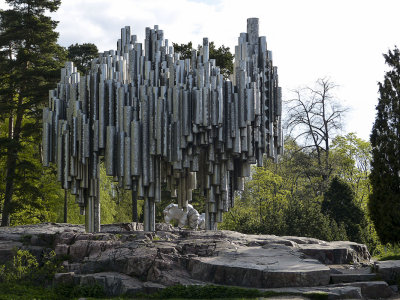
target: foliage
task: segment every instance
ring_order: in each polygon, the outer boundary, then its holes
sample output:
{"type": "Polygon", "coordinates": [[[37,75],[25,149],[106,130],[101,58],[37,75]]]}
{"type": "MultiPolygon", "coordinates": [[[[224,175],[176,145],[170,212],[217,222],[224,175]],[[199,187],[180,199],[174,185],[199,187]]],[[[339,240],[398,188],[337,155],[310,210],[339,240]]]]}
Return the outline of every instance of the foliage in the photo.
{"type": "Polygon", "coordinates": [[[105,294],[103,287],[97,284],[91,285],[58,285],[54,287],[44,287],[40,285],[34,285],[24,282],[19,282],[5,283],[0,282],[0,300],[12,300],[16,299],[21,300],[41,299],[46,300],[60,300],[77,299],[84,297],[103,298],[105,294]]]}
{"type": "MultiPolygon", "coordinates": [[[[100,165],[100,193],[101,215],[101,220],[102,224],[107,224],[125,222],[132,222],[132,194],[131,190],[125,190],[119,186],[118,182],[114,182],[112,177],[106,175],[105,168],[103,162],[100,165]]],[[[138,214],[139,216],[143,214],[143,200],[138,200],[138,214]]]]}
{"type": "Polygon", "coordinates": [[[322,213],[319,199],[300,199],[295,196],[286,195],[286,204],[282,206],[277,215],[278,216],[274,216],[275,210],[281,205],[277,199],[273,198],[271,202],[265,206],[265,216],[263,210],[261,220],[259,211],[248,200],[245,195],[247,192],[245,187],[242,197],[236,197],[235,207],[231,209],[228,213],[224,215],[224,221],[218,228],[238,231],[243,233],[258,234],[265,234],[286,235],[312,237],[328,241],[335,240],[347,240],[347,235],[343,223],[338,225],[335,221],[322,213]]]}
{"type": "Polygon", "coordinates": [[[75,298],[87,297],[100,298],[105,296],[105,294],[104,287],[98,284],[86,285],[74,285],[72,284],[66,285],[62,284],[64,285],[59,285],[55,286],[53,290],[56,295],[62,298],[68,299],[75,298]]]}
{"type": "Polygon", "coordinates": [[[301,236],[312,237],[328,241],[337,240],[351,240],[366,243],[372,253],[380,247],[373,225],[369,220],[365,209],[368,192],[369,157],[368,155],[369,143],[361,140],[353,134],[336,137],[332,144],[331,155],[332,174],[338,177],[328,184],[329,190],[325,193],[320,193],[320,186],[321,178],[318,166],[317,158],[312,151],[297,144],[295,140],[289,137],[285,138],[285,151],[276,164],[270,160],[265,160],[264,167],[254,169],[251,178],[245,182],[245,191],[236,195],[234,208],[224,215],[224,221],[218,228],[239,231],[245,233],[257,233],[301,236]],[[348,201],[344,204],[343,197],[347,196],[348,201]],[[341,213],[345,213],[346,217],[341,217],[341,213]],[[340,185],[336,183],[339,179],[340,185]]]}
{"type": "Polygon", "coordinates": [[[223,45],[217,48],[214,43],[215,42],[210,42],[209,47],[209,58],[211,59],[215,59],[216,61],[216,66],[220,67],[221,74],[225,77],[223,78],[229,78],[229,77],[233,72],[233,63],[234,55],[230,52],[230,48],[223,45]]]}
{"type": "Polygon", "coordinates": [[[173,43],[174,52],[176,53],[180,53],[180,59],[191,59],[192,55],[192,51],[194,51],[193,47],[192,42],[190,42],[186,44],[181,44],[173,43]]]}
{"type": "Polygon", "coordinates": [[[62,297],[52,290],[44,287],[31,285],[30,284],[22,283],[15,282],[11,283],[0,282],[0,288],[1,292],[0,295],[0,300],[15,300],[13,299],[24,300],[40,299],[47,300],[56,300],[71,299],[62,297]]]}
{"type": "Polygon", "coordinates": [[[370,143],[359,138],[353,133],[349,133],[344,136],[336,136],[332,143],[332,148],[331,155],[333,164],[335,168],[334,174],[350,185],[355,194],[355,200],[365,211],[371,188],[369,179],[371,155],[372,148],[370,143]]]}
{"type": "MultiPolygon", "coordinates": [[[[60,185],[56,180],[56,171],[54,166],[47,168],[43,168],[40,159],[40,153],[36,142],[39,138],[39,132],[31,133],[26,132],[20,142],[20,150],[14,177],[14,193],[11,208],[14,213],[10,216],[10,225],[16,225],[33,224],[43,222],[52,222],[57,220],[57,207],[61,197],[60,185]]],[[[0,156],[0,203],[4,201],[6,184],[7,156],[0,156]]],[[[0,120],[0,138],[7,139],[8,123],[2,123],[0,120]]],[[[23,127],[33,126],[36,120],[26,118],[23,122],[23,127]]]]}
{"type": "MultiPolygon", "coordinates": [[[[84,224],[85,222],[85,216],[80,214],[80,208],[78,204],[77,204],[75,200],[75,196],[70,194],[70,192],[67,192],[67,209],[68,213],[67,218],[67,222],[73,224],[84,224]]],[[[59,196],[57,202],[57,206],[55,207],[57,216],[56,218],[56,222],[63,222],[64,220],[64,200],[65,192],[60,186],[59,191],[59,196]]]]}
{"type": "MultiPolygon", "coordinates": [[[[216,59],[216,64],[220,69],[221,74],[227,79],[233,72],[233,63],[234,55],[230,52],[230,48],[223,45],[217,48],[214,42],[209,42],[209,59],[216,59]]],[[[192,52],[194,51],[193,47],[192,42],[185,44],[181,44],[173,43],[174,52],[181,54],[181,59],[185,59],[192,58],[192,52]]],[[[200,44],[197,51],[199,52],[201,48],[200,44]]]]}
{"type": "Polygon", "coordinates": [[[210,285],[192,285],[188,286],[180,285],[168,287],[156,293],[149,295],[140,295],[144,298],[155,299],[169,299],[173,298],[198,299],[209,299],[226,298],[224,299],[241,298],[268,297],[282,295],[287,295],[291,293],[282,293],[271,291],[261,291],[257,289],[249,289],[238,287],[233,287],[210,285]]]}
{"type": "Polygon", "coordinates": [[[286,214],[285,221],[287,225],[287,230],[285,235],[300,236],[311,237],[329,241],[338,240],[348,240],[347,235],[343,223],[339,224],[334,220],[328,216],[322,213],[319,198],[299,199],[295,197],[290,200],[290,204],[286,214]]]}
{"type": "Polygon", "coordinates": [[[64,271],[64,267],[62,266],[61,265],[62,261],[62,257],[60,257],[56,256],[56,254],[54,250],[53,250],[48,253],[44,253],[43,257],[41,258],[41,262],[38,268],[34,271],[33,275],[33,279],[35,283],[47,284],[51,284],[55,274],[64,271]]]}
{"type": "Polygon", "coordinates": [[[287,200],[288,191],[283,186],[283,180],[281,176],[275,174],[268,169],[260,168],[256,168],[252,176],[252,180],[248,181],[245,192],[242,196],[249,197],[249,205],[255,210],[258,222],[258,232],[264,232],[268,229],[277,234],[285,233],[286,225],[284,221],[285,215],[288,205],[288,198],[287,200]]]}
{"type": "Polygon", "coordinates": [[[4,265],[0,267],[1,271],[0,276],[0,280],[6,282],[14,282],[22,280],[32,280],[33,272],[37,269],[39,265],[36,259],[29,251],[25,250],[18,250],[12,261],[8,265],[4,265]]]}
{"type": "Polygon", "coordinates": [[[72,297],[100,297],[104,296],[104,289],[98,285],[59,285],[52,288],[51,284],[55,274],[63,271],[62,262],[60,258],[56,256],[54,251],[49,252],[42,257],[40,262],[27,250],[17,250],[13,260],[5,265],[0,265],[0,291],[1,289],[0,299],[69,299],[72,297]]]}
{"type": "Polygon", "coordinates": [[[345,229],[348,236],[351,241],[362,243],[364,239],[362,235],[362,227],[366,226],[366,221],[361,207],[355,203],[355,195],[350,185],[336,177],[334,177],[330,184],[329,188],[324,195],[321,207],[323,213],[329,216],[339,224],[344,224],[345,229]]]}
{"type": "Polygon", "coordinates": [[[374,222],[376,230],[382,242],[387,243],[400,242],[400,136],[400,87],[398,83],[400,80],[400,52],[397,47],[393,50],[389,50],[388,54],[384,55],[385,61],[390,68],[385,75],[383,83],[379,83],[379,92],[380,94],[376,108],[377,112],[370,139],[372,147],[372,155],[370,179],[372,187],[372,192],[369,199],[368,207],[372,221],[374,222]]]}
{"type": "Polygon", "coordinates": [[[10,214],[18,210],[18,202],[27,197],[37,200],[38,184],[32,184],[31,180],[40,181],[41,172],[35,172],[34,167],[41,158],[40,147],[41,108],[48,97],[48,90],[54,87],[61,67],[65,58],[65,51],[56,42],[59,34],[55,30],[57,23],[48,16],[48,12],[57,11],[61,1],[39,0],[35,1],[25,0],[6,0],[13,9],[0,10],[0,123],[3,128],[7,123],[7,131],[2,132],[0,143],[1,152],[0,159],[5,170],[5,185],[0,187],[5,189],[1,192],[3,200],[2,226],[10,225],[10,214]],[[24,170],[28,170],[30,178],[23,178],[24,186],[18,185],[18,180],[27,175],[24,170]],[[30,147],[36,147],[33,153],[30,147]]]}
{"type": "Polygon", "coordinates": [[[14,256],[13,260],[4,265],[0,265],[0,282],[11,283],[24,282],[30,284],[47,284],[51,282],[55,274],[56,273],[62,271],[61,262],[56,256],[55,252],[51,251],[43,256],[40,263],[38,262],[37,258],[28,251],[19,249],[14,256]]]}
{"type": "Polygon", "coordinates": [[[336,85],[327,78],[322,78],[317,80],[315,87],[307,87],[300,89],[294,91],[295,97],[287,102],[286,127],[290,135],[292,135],[295,141],[300,141],[303,148],[308,150],[315,158],[317,168],[315,168],[321,178],[321,183],[318,191],[323,193],[326,189],[333,171],[330,153],[332,138],[339,132],[342,127],[342,117],[346,111],[334,96],[333,91],[336,85]]]}
{"type": "Polygon", "coordinates": [[[68,60],[72,61],[77,68],[79,72],[80,72],[84,74],[87,72],[90,67],[90,63],[92,59],[96,58],[98,55],[98,49],[96,45],[91,43],[85,43],[81,44],[75,43],[77,44],[73,44],[68,47],[68,54],[67,56],[68,60]]]}
{"type": "Polygon", "coordinates": [[[389,260],[400,260],[400,244],[387,244],[387,245],[380,247],[379,252],[374,258],[376,260],[382,261],[389,260]]]}

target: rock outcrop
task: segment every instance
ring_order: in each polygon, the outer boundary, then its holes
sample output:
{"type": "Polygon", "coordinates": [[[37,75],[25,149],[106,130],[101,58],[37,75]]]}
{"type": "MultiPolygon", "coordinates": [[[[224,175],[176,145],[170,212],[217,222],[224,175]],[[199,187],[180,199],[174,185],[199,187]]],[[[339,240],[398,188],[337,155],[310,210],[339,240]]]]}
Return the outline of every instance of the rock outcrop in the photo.
{"type": "Polygon", "coordinates": [[[327,242],[311,238],[267,235],[247,235],[230,231],[199,231],[181,230],[166,224],[157,224],[156,232],[144,232],[141,225],[136,223],[104,225],[101,233],[85,233],[83,226],[66,224],[47,223],[45,224],[0,228],[0,264],[4,263],[14,255],[16,248],[28,249],[40,259],[42,253],[54,249],[56,253],[65,259],[63,263],[65,273],[56,274],[55,283],[96,284],[102,285],[110,296],[124,294],[131,295],[141,292],[153,292],[168,286],[179,284],[188,285],[209,283],[296,292],[302,294],[312,291],[327,292],[332,298],[345,296],[358,297],[388,297],[394,294],[385,281],[372,281],[379,278],[392,280],[399,264],[380,263],[375,266],[365,245],[349,242],[327,242]],[[372,270],[382,270],[381,276],[375,276],[372,270]]]}

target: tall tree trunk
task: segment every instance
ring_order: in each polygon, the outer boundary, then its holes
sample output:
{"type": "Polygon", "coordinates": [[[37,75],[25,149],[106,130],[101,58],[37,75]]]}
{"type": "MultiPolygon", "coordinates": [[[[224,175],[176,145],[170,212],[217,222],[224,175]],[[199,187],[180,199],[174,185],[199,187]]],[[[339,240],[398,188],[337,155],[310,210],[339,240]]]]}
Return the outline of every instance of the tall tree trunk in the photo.
{"type": "Polygon", "coordinates": [[[14,131],[10,130],[9,129],[9,133],[13,132],[11,137],[12,141],[8,149],[7,154],[7,162],[6,185],[4,202],[4,206],[3,208],[1,226],[10,226],[10,219],[12,200],[13,195],[14,191],[14,183],[16,167],[18,155],[18,147],[22,125],[23,113],[24,111],[22,107],[22,96],[19,96],[15,126],[14,127],[14,131]]]}

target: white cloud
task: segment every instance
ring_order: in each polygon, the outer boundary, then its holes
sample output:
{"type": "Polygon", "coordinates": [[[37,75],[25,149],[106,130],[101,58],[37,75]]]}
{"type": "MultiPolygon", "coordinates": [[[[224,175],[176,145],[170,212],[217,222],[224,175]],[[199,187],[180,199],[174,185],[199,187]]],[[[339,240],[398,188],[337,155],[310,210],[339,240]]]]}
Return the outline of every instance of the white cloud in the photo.
{"type": "MultiPolygon", "coordinates": [[[[130,25],[133,33],[138,35],[139,41],[143,41],[145,27],[153,27],[156,23],[165,32],[164,36],[171,41],[181,43],[191,41],[196,45],[202,42],[202,37],[208,37],[218,45],[224,44],[233,50],[240,32],[246,32],[246,19],[250,17],[260,17],[260,34],[267,37],[268,48],[274,52],[274,63],[278,66],[281,85],[285,92],[283,97],[290,97],[289,90],[305,84],[312,85],[317,78],[328,76],[340,86],[336,95],[353,109],[347,118],[346,132],[355,131],[361,138],[368,139],[374,118],[377,99],[377,82],[382,80],[385,68],[382,54],[400,42],[398,10],[400,12],[400,2],[396,0],[351,0],[325,0],[286,0],[282,1],[264,0],[189,0],[113,0],[63,0],[61,7],[53,16],[59,21],[60,42],[64,47],[74,43],[92,42],[102,50],[115,49],[121,26],[130,25]]],[[[0,8],[4,6],[4,0],[0,0],[0,8]]]]}

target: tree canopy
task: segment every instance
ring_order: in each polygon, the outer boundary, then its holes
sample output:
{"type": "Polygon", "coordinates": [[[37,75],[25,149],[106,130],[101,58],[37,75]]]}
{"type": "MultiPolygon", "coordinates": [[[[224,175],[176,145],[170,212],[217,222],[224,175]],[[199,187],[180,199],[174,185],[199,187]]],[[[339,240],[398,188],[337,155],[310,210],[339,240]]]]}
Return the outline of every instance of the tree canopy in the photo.
{"type": "Polygon", "coordinates": [[[2,226],[10,225],[10,215],[18,204],[17,199],[25,198],[23,203],[31,203],[26,200],[28,191],[33,204],[40,202],[33,199],[41,199],[47,197],[40,183],[44,171],[40,165],[41,154],[40,149],[41,107],[47,101],[49,88],[53,88],[58,77],[60,68],[65,58],[65,54],[62,47],[57,44],[58,33],[54,31],[58,23],[46,15],[47,11],[54,12],[59,6],[61,1],[39,0],[6,0],[12,9],[0,11],[0,112],[0,119],[5,130],[1,132],[0,148],[4,149],[1,153],[0,162],[5,173],[3,175],[5,180],[2,217],[2,226]]]}
{"type": "Polygon", "coordinates": [[[90,67],[90,63],[92,60],[98,56],[98,49],[96,45],[91,43],[85,43],[81,44],[75,43],[77,44],[70,45],[68,48],[68,54],[67,56],[68,60],[72,61],[79,71],[84,74],[87,72],[90,67]]]}
{"type": "Polygon", "coordinates": [[[289,133],[295,140],[300,142],[304,148],[308,148],[311,153],[316,157],[317,168],[314,170],[319,172],[322,180],[321,182],[320,191],[326,190],[331,175],[333,171],[332,167],[330,151],[332,140],[342,127],[342,119],[346,110],[334,96],[333,91],[336,86],[332,81],[326,78],[321,78],[316,81],[315,87],[307,87],[300,89],[294,91],[295,97],[287,101],[287,106],[286,127],[289,133]]]}
{"type": "Polygon", "coordinates": [[[368,206],[371,217],[376,227],[377,232],[380,238],[384,242],[400,242],[400,84],[400,50],[396,47],[384,55],[385,61],[390,69],[385,73],[384,81],[379,83],[379,96],[375,121],[370,138],[372,147],[372,155],[370,180],[372,187],[372,193],[370,197],[368,206]]]}

